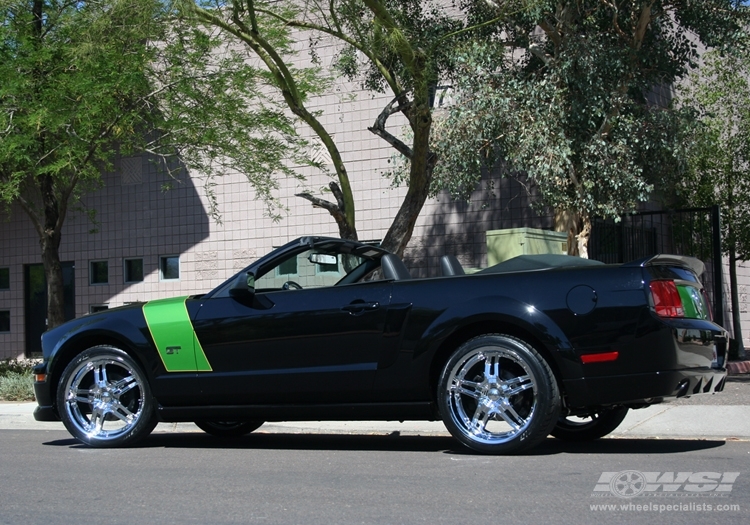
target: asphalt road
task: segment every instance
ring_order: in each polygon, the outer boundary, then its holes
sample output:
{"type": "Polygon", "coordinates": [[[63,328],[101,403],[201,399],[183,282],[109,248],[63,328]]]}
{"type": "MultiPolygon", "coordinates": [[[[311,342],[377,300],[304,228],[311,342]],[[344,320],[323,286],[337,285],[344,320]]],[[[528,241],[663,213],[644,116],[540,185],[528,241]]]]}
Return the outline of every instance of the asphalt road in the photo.
{"type": "Polygon", "coordinates": [[[750,442],[698,440],[608,439],[584,445],[570,445],[551,438],[526,456],[492,457],[469,454],[448,437],[288,434],[255,434],[226,442],[201,433],[155,433],[138,448],[110,450],[92,449],[78,443],[62,430],[0,430],[0,469],[3,479],[0,495],[0,524],[137,524],[141,523],[178,524],[396,524],[429,523],[558,524],[642,523],[685,524],[746,524],[750,519],[750,442]],[[733,482],[731,474],[724,478],[730,491],[716,492],[716,483],[689,484],[675,481],[672,492],[663,492],[663,486],[628,499],[607,483],[614,473],[644,478],[655,473],[712,473],[707,480],[739,471],[733,482]],[[591,507],[597,505],[614,505],[614,510],[591,507]]]}

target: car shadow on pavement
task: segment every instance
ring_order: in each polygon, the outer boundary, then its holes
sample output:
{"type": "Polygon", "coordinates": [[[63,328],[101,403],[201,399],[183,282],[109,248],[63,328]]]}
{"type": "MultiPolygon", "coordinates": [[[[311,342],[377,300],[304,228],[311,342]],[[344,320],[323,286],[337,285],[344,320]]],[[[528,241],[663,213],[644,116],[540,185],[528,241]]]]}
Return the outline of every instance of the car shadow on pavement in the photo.
{"type": "Polygon", "coordinates": [[[726,440],[690,439],[659,439],[637,438],[608,438],[585,442],[574,442],[564,441],[552,438],[548,438],[538,446],[530,451],[525,455],[551,455],[564,453],[569,454],[659,454],[680,453],[717,448],[726,445],[726,440]]]}
{"type": "MultiPolygon", "coordinates": [[[[397,432],[374,435],[350,434],[293,434],[257,432],[240,438],[218,438],[202,433],[155,433],[136,445],[137,448],[233,449],[306,450],[338,450],[412,452],[441,452],[449,454],[470,455],[476,454],[462,446],[454,439],[446,436],[425,436],[401,435],[397,432]]],[[[582,443],[567,442],[552,438],[548,438],[523,456],[540,456],[562,454],[658,454],[680,453],[723,447],[726,442],[721,440],[675,439],[604,439],[582,443]]],[[[74,439],[48,441],[45,445],[78,448],[90,448],[74,439]]]]}

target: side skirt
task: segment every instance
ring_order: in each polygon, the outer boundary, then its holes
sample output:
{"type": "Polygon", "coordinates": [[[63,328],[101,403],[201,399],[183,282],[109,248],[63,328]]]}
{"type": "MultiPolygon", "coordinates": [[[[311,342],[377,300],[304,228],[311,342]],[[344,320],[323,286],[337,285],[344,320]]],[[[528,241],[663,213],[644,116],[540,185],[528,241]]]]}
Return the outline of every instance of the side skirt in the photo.
{"type": "Polygon", "coordinates": [[[357,421],[378,420],[382,421],[423,420],[431,421],[440,419],[436,405],[431,402],[369,404],[299,405],[246,405],[226,406],[158,407],[157,416],[160,422],[183,422],[220,420],[305,421],[357,421]]]}

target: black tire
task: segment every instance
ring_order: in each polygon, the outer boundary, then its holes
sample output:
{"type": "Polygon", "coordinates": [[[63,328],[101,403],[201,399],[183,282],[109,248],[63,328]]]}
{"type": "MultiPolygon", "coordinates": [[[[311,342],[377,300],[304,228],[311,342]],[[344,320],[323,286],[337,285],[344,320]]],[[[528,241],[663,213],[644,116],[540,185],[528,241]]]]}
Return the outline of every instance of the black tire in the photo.
{"type": "Polygon", "coordinates": [[[464,445],[475,451],[490,454],[510,454],[528,450],[545,439],[558,420],[561,405],[560,392],[555,378],[548,364],[533,347],[515,337],[497,334],[488,334],[471,339],[459,347],[444,366],[438,385],[438,406],[445,425],[452,435],[464,445]]]}
{"type": "Polygon", "coordinates": [[[195,423],[200,429],[209,434],[216,437],[227,438],[241,437],[254,431],[263,425],[264,421],[196,421],[195,423]]]}
{"type": "Polygon", "coordinates": [[[559,439],[569,441],[592,441],[603,437],[609,434],[617,428],[625,418],[628,412],[628,407],[611,407],[613,408],[602,409],[593,413],[587,418],[560,417],[555,427],[551,432],[553,436],[559,439]]]}
{"type": "Polygon", "coordinates": [[[77,439],[93,447],[119,447],[132,445],[149,435],[157,423],[151,391],[145,375],[138,364],[125,351],[109,346],[96,346],[86,350],[75,358],[65,369],[57,388],[57,403],[58,411],[67,430],[77,439]]]}

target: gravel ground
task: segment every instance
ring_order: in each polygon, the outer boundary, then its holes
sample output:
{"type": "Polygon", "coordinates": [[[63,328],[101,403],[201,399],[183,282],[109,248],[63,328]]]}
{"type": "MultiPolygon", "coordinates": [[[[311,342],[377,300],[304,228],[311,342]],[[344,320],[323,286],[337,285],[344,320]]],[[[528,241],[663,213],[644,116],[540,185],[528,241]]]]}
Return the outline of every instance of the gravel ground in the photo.
{"type": "Polygon", "coordinates": [[[744,375],[728,376],[724,391],[714,394],[706,394],[694,396],[687,398],[681,398],[671,402],[671,404],[682,405],[720,405],[724,406],[731,405],[750,405],[750,374],[742,374],[744,375]]]}

